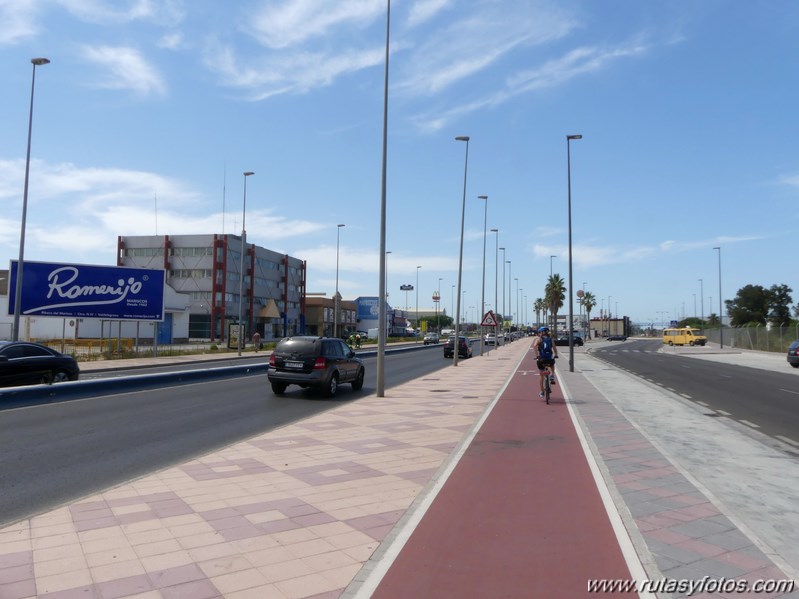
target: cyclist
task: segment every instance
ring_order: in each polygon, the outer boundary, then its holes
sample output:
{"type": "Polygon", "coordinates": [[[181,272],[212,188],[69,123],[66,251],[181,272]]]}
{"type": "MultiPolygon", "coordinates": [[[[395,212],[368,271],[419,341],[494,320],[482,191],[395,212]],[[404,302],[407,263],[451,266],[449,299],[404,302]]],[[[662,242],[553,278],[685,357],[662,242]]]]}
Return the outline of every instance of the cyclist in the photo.
{"type": "Polygon", "coordinates": [[[555,382],[554,374],[555,368],[555,360],[558,356],[557,349],[552,338],[548,327],[543,326],[538,329],[539,335],[533,342],[533,349],[536,353],[537,366],[539,370],[540,378],[540,390],[539,397],[544,397],[544,376],[546,376],[546,367],[549,366],[551,373],[550,384],[554,386],[555,382]]]}

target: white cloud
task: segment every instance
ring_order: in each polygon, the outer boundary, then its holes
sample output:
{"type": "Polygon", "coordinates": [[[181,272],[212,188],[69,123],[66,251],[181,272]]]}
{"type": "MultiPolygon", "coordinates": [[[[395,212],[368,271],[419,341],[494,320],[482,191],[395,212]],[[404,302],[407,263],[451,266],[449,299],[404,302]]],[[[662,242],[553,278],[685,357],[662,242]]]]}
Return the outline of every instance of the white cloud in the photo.
{"type": "Polygon", "coordinates": [[[579,76],[599,71],[617,60],[643,53],[647,50],[646,46],[637,42],[611,49],[582,47],[572,50],[558,59],[549,61],[537,68],[518,72],[506,79],[505,86],[497,92],[485,94],[470,102],[464,103],[443,111],[419,115],[411,119],[419,128],[431,131],[437,131],[452,121],[483,108],[498,106],[517,96],[543,89],[561,85],[579,76]]]}
{"type": "Polygon", "coordinates": [[[779,184],[787,185],[793,187],[799,187],[799,174],[795,175],[787,175],[781,176],[778,180],[779,184]]]}
{"type": "Polygon", "coordinates": [[[84,58],[106,69],[108,76],[98,85],[103,88],[131,90],[141,95],[162,95],[166,93],[166,85],[163,79],[156,69],[148,63],[137,49],[125,47],[97,46],[96,47],[84,46],[83,51],[84,58]]]}
{"type": "Polygon", "coordinates": [[[269,97],[286,93],[304,93],[314,88],[329,85],[339,76],[381,64],[384,59],[384,50],[378,47],[368,50],[352,50],[334,55],[312,52],[263,59],[258,66],[248,66],[242,61],[238,60],[231,47],[217,47],[206,52],[206,65],[221,75],[225,85],[249,90],[249,98],[253,100],[262,100],[269,97]]]}
{"type": "Polygon", "coordinates": [[[122,24],[139,20],[146,20],[166,25],[178,23],[184,17],[183,0],[133,0],[123,1],[115,0],[111,1],[101,0],[56,0],[60,5],[71,14],[82,21],[99,24],[122,24]]]}
{"type": "Polygon", "coordinates": [[[0,0],[0,36],[0,44],[13,44],[38,34],[38,27],[36,21],[41,3],[36,0],[0,0]]]}
{"type": "Polygon", "coordinates": [[[381,0],[288,0],[276,6],[272,3],[267,3],[262,11],[252,18],[252,33],[261,44],[269,48],[280,49],[300,44],[310,39],[325,36],[332,29],[338,26],[368,26],[377,18],[385,13],[385,2],[381,0]]]}
{"type": "Polygon", "coordinates": [[[408,17],[408,26],[414,27],[428,21],[453,4],[453,0],[418,0],[413,5],[410,10],[408,17]]]}

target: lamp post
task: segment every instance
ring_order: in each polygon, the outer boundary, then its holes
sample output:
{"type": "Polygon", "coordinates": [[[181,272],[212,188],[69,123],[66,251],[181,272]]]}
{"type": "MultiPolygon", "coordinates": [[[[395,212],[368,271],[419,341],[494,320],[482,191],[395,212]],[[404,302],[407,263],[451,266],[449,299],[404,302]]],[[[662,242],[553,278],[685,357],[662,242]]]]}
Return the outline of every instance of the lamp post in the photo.
{"type": "Polygon", "coordinates": [[[511,286],[512,284],[512,268],[511,261],[509,260],[507,261],[508,267],[508,311],[510,318],[510,325],[512,329],[513,323],[513,317],[512,294],[511,286]]]}
{"type": "Polygon", "coordinates": [[[455,325],[455,349],[453,352],[453,367],[458,365],[460,322],[460,308],[461,296],[462,274],[464,229],[465,219],[466,195],[467,172],[468,166],[469,136],[458,136],[454,140],[466,142],[465,152],[462,209],[462,212],[459,256],[458,279],[457,285],[458,289],[458,295],[455,325]]]}
{"type": "MultiPolygon", "coordinates": [[[[440,276],[438,279],[437,294],[439,298],[439,302],[440,302],[441,292],[441,283],[443,279],[440,276]]],[[[436,322],[436,332],[440,335],[441,331],[440,320],[437,313],[436,322]]],[[[443,309],[442,307],[442,311],[443,313],[443,309]]]]}
{"type": "Polygon", "coordinates": [[[345,224],[337,224],[337,240],[336,263],[336,283],[334,307],[334,337],[338,338],[338,322],[340,305],[339,300],[339,250],[340,234],[341,228],[345,227],[345,224]]]}
{"type": "Polygon", "coordinates": [[[451,308],[454,319],[455,312],[454,291],[456,287],[455,283],[451,287],[451,308]]]}
{"type": "Polygon", "coordinates": [[[516,283],[516,310],[515,317],[514,319],[518,326],[519,318],[519,283],[518,278],[513,278],[516,283]]]}
{"type": "MultiPolygon", "coordinates": [[[[422,267],[420,265],[416,267],[416,309],[415,328],[420,329],[419,318],[419,308],[418,304],[419,290],[419,272],[422,267]]],[[[415,342],[418,342],[418,334],[415,338],[415,342]]]]}
{"type": "Polygon", "coordinates": [[[505,275],[506,253],[506,248],[502,247],[498,249],[503,251],[503,258],[502,262],[503,270],[503,280],[502,284],[503,296],[502,312],[503,328],[504,333],[504,321],[506,316],[505,303],[505,275]]]}
{"type": "Polygon", "coordinates": [[[477,198],[485,201],[484,211],[484,234],[482,274],[480,320],[481,324],[480,331],[480,338],[481,358],[484,353],[484,330],[482,326],[482,318],[485,313],[485,266],[486,248],[487,226],[487,217],[488,195],[481,195],[477,198]]]}
{"type": "Polygon", "coordinates": [[[242,211],[243,213],[242,224],[240,262],[239,293],[238,330],[237,348],[238,355],[241,356],[243,344],[243,329],[242,324],[243,318],[244,296],[244,271],[246,267],[245,261],[246,239],[246,230],[245,226],[246,212],[246,194],[247,178],[255,173],[248,171],[243,173],[244,179],[243,207],[242,211]]]}
{"type": "Polygon", "coordinates": [[[550,255],[550,276],[554,275],[553,274],[553,259],[557,257],[556,255],[550,255]]]}
{"type": "Polygon", "coordinates": [[[700,283],[700,309],[701,307],[700,320],[701,324],[702,334],[704,334],[704,304],[703,283],[703,279],[697,279],[700,283]]]}
{"type": "MultiPolygon", "coordinates": [[[[498,310],[498,248],[499,250],[498,242],[499,230],[496,228],[492,228],[491,231],[496,234],[495,241],[495,286],[494,311],[497,312],[498,310]]],[[[495,329],[495,349],[499,341],[498,340],[499,324],[497,321],[495,329]]]]}
{"type": "Polygon", "coordinates": [[[387,308],[386,283],[386,203],[387,177],[387,138],[389,71],[389,47],[391,2],[387,0],[385,57],[382,144],[381,202],[380,219],[380,281],[378,315],[378,347],[376,365],[376,397],[385,397],[385,357],[387,308]]]}
{"type": "Polygon", "coordinates": [[[568,244],[569,248],[568,257],[569,285],[568,283],[569,303],[569,368],[570,372],[574,372],[574,351],[573,328],[573,274],[572,251],[572,231],[571,208],[571,193],[570,170],[570,141],[582,139],[582,135],[566,135],[567,147],[567,175],[568,197],[568,244]]]}
{"type": "Polygon", "coordinates": [[[718,251],[718,261],[719,283],[719,317],[720,347],[723,348],[723,331],[722,308],[722,295],[721,262],[721,247],[720,246],[712,248],[718,251]]]}
{"type": "Polygon", "coordinates": [[[12,341],[19,341],[19,328],[21,309],[21,298],[23,275],[27,207],[29,183],[30,160],[35,82],[36,67],[45,65],[51,62],[46,58],[31,58],[32,68],[32,77],[27,148],[21,221],[20,243],[16,274],[12,341]]]}

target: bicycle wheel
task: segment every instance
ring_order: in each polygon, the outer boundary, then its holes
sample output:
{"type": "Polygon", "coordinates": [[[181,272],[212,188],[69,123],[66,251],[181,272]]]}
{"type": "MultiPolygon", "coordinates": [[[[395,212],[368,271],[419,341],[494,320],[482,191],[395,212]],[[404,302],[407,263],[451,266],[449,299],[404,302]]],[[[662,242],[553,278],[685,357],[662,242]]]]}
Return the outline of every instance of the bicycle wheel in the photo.
{"type": "Polygon", "coordinates": [[[544,388],[545,400],[548,405],[550,402],[550,398],[551,390],[549,374],[548,372],[545,377],[544,384],[544,388]]]}

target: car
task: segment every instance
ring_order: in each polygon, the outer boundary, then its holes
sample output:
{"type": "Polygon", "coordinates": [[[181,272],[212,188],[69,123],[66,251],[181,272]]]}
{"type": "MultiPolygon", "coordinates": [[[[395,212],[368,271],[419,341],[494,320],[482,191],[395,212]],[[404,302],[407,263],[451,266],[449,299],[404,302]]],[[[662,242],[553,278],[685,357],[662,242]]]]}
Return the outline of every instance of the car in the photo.
{"type": "Polygon", "coordinates": [[[430,332],[432,333],[426,333],[424,337],[423,342],[425,345],[430,344],[438,344],[440,340],[439,335],[436,333],[430,332]]]}
{"type": "Polygon", "coordinates": [[[787,360],[790,365],[795,368],[799,368],[799,340],[794,340],[790,345],[787,352],[787,360]]]}
{"type": "MultiPolygon", "coordinates": [[[[472,357],[472,351],[471,344],[468,338],[460,335],[458,346],[458,353],[459,357],[466,358],[472,357]]],[[[444,345],[444,358],[452,358],[454,354],[455,340],[455,336],[449,337],[444,345]]]]}
{"type": "Polygon", "coordinates": [[[497,343],[497,338],[495,334],[493,333],[489,333],[484,336],[484,343],[487,345],[496,345],[497,343]]]}
{"type": "Polygon", "coordinates": [[[341,340],[333,338],[310,336],[294,336],[281,339],[277,344],[270,357],[267,376],[274,393],[278,395],[283,394],[289,385],[297,385],[303,388],[319,388],[329,397],[335,397],[340,384],[350,383],[354,391],[358,391],[363,387],[365,372],[363,363],[349,346],[341,340]]]}
{"type": "Polygon", "coordinates": [[[37,384],[50,384],[78,380],[80,372],[79,366],[74,357],[59,352],[45,345],[37,343],[21,341],[2,341],[0,345],[0,386],[6,387],[11,386],[37,384]]]}
{"type": "Polygon", "coordinates": [[[608,342],[609,341],[626,341],[627,339],[626,335],[611,335],[607,337],[608,342]]]}
{"type": "MultiPolygon", "coordinates": [[[[555,342],[556,346],[569,346],[569,339],[568,335],[564,335],[557,338],[555,342]]],[[[577,334],[573,334],[573,346],[583,346],[584,342],[581,336],[577,334]]]]}

